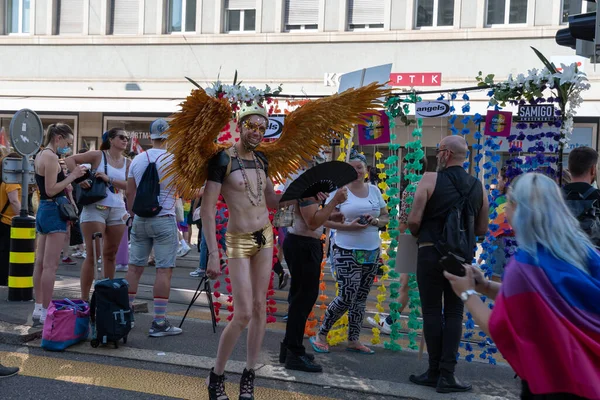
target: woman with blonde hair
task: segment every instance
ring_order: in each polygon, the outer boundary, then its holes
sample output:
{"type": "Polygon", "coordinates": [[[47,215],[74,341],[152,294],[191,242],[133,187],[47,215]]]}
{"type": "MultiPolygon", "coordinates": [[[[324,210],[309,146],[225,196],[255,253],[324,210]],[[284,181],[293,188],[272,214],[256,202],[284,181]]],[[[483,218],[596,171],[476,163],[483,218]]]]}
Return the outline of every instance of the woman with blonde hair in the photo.
{"type": "Polygon", "coordinates": [[[508,192],[506,215],[515,233],[518,245],[517,253],[507,264],[502,284],[486,280],[478,267],[466,266],[466,277],[459,277],[445,272],[456,294],[460,296],[482,330],[491,336],[498,349],[522,380],[522,399],[600,399],[600,293],[600,256],[567,207],[559,187],[552,179],[537,173],[528,173],[516,179],[508,192]],[[493,310],[483,303],[477,292],[496,300],[493,310]]]}

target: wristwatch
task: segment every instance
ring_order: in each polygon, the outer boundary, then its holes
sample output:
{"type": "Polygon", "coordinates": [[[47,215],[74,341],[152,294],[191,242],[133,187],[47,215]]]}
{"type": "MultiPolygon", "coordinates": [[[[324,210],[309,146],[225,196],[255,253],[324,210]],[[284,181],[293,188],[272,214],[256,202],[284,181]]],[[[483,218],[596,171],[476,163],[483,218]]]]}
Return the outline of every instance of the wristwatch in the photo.
{"type": "Polygon", "coordinates": [[[460,296],[462,301],[464,302],[468,301],[469,297],[472,295],[476,295],[477,293],[475,290],[471,289],[468,290],[463,292],[462,292],[460,296]]]}
{"type": "Polygon", "coordinates": [[[375,218],[374,220],[375,222],[375,226],[378,226],[380,221],[379,218],[375,218]]]}

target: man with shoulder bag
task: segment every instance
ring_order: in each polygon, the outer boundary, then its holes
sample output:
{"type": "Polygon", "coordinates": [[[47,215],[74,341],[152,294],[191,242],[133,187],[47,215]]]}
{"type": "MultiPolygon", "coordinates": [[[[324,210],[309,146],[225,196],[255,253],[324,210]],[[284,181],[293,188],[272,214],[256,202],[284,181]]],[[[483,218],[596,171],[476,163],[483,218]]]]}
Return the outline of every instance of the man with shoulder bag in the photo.
{"type": "Polygon", "coordinates": [[[580,226],[589,237],[596,247],[600,249],[600,191],[592,184],[597,181],[598,155],[597,151],[589,147],[580,147],[572,150],[569,155],[568,162],[568,166],[571,177],[571,182],[563,187],[566,203],[574,217],[580,222],[580,226]]]}
{"type": "Polygon", "coordinates": [[[471,390],[471,385],[460,383],[454,375],[459,344],[461,339],[464,307],[463,302],[475,293],[465,293],[459,298],[453,291],[449,282],[443,275],[444,270],[464,276],[464,263],[471,264],[475,251],[475,237],[486,234],[488,226],[488,200],[482,184],[478,179],[469,175],[462,167],[469,150],[465,139],[459,136],[449,136],[442,139],[437,150],[437,172],[424,174],[418,186],[407,224],[412,234],[418,238],[417,280],[422,306],[424,326],[423,330],[429,356],[429,369],[421,375],[411,375],[410,380],[415,384],[434,387],[439,393],[462,392],[471,390]]]}

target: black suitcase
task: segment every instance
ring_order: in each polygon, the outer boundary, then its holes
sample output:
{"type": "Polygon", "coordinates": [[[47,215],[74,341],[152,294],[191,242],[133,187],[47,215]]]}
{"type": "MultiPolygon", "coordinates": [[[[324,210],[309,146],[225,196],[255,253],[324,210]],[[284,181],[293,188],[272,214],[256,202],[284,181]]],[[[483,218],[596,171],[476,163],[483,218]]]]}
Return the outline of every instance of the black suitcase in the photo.
{"type": "Polygon", "coordinates": [[[129,302],[128,291],[128,282],[124,279],[102,279],[102,268],[98,266],[98,258],[96,252],[96,240],[102,241],[102,233],[95,233],[92,239],[93,247],[94,265],[96,272],[96,280],[94,286],[94,292],[90,304],[90,316],[92,336],[91,346],[95,348],[101,344],[107,344],[111,341],[117,349],[119,340],[123,339],[123,343],[126,343],[128,335],[131,329],[132,313],[129,302]]]}

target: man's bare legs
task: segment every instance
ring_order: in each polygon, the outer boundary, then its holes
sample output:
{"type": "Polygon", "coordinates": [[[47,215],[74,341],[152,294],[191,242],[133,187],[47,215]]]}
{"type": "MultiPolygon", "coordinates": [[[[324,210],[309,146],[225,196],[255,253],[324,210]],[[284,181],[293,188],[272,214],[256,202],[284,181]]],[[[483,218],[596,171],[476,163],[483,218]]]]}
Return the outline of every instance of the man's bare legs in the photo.
{"type": "Polygon", "coordinates": [[[253,290],[251,286],[250,263],[250,259],[230,259],[228,263],[229,272],[229,276],[231,280],[232,292],[235,304],[234,316],[221,334],[214,371],[215,375],[223,375],[226,363],[230,356],[242,332],[249,323],[252,316],[253,290]]]}
{"type": "Polygon", "coordinates": [[[262,250],[251,259],[250,275],[252,290],[252,316],[248,327],[247,346],[247,369],[254,369],[261,349],[266,329],[266,297],[271,277],[273,252],[273,248],[267,248],[262,250]]]}

